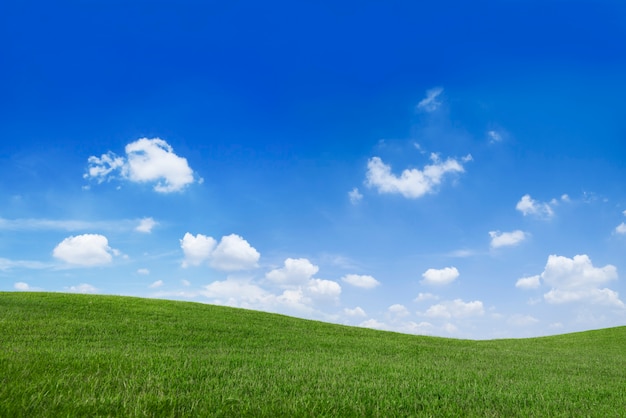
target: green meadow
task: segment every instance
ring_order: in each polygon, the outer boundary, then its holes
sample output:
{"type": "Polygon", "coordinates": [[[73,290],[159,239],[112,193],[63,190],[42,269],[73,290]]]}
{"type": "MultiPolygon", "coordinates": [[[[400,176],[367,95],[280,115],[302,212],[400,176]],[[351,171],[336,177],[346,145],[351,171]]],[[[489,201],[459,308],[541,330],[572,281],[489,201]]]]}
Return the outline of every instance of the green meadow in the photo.
{"type": "Polygon", "coordinates": [[[317,322],[273,314],[196,303],[111,296],[0,292],[0,417],[148,416],[169,417],[199,416],[232,417],[388,417],[421,416],[539,417],[550,416],[579,417],[626,417],[626,327],[538,338],[482,341],[461,340],[407,335],[317,322]]]}

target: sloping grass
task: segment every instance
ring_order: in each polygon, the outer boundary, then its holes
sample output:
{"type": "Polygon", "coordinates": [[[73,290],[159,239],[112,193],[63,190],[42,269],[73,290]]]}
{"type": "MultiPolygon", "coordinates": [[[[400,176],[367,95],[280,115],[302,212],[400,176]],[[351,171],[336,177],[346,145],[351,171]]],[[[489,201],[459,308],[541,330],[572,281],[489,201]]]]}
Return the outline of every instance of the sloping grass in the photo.
{"type": "Polygon", "coordinates": [[[170,417],[193,416],[272,417],[331,416],[335,417],[458,416],[514,417],[565,416],[626,417],[626,327],[534,339],[474,341],[415,336],[328,324],[271,314],[194,303],[124,297],[0,292],[0,417],[92,416],[159,416],[170,417]]]}

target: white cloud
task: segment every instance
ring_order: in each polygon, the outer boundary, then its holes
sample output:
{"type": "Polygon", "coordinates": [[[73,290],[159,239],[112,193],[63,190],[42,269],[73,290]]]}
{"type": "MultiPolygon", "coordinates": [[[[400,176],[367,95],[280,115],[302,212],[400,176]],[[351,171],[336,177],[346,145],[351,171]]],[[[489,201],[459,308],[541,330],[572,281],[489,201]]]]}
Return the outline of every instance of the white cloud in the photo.
{"type": "Polygon", "coordinates": [[[483,302],[479,301],[464,302],[460,299],[456,299],[453,301],[446,301],[439,304],[433,305],[423,314],[428,317],[455,318],[460,318],[472,316],[479,316],[484,314],[483,302]]]}
{"type": "Polygon", "coordinates": [[[341,280],[353,286],[354,286],[366,289],[371,289],[376,287],[380,285],[380,282],[373,277],[369,275],[346,274],[341,280]]]}
{"type": "Polygon", "coordinates": [[[204,287],[203,295],[213,300],[214,303],[249,308],[263,308],[268,306],[268,301],[274,296],[255,284],[245,281],[228,279],[223,281],[215,281],[204,287]]]}
{"type": "Polygon", "coordinates": [[[522,289],[534,289],[539,288],[541,284],[540,282],[540,278],[539,274],[534,276],[521,278],[517,280],[515,286],[522,289]]]}
{"type": "Polygon", "coordinates": [[[127,144],[125,148],[126,158],[118,156],[110,151],[100,157],[92,156],[88,158],[89,165],[84,177],[88,179],[95,179],[99,184],[114,177],[115,173],[119,172],[122,178],[133,182],[144,183],[155,183],[154,190],[161,193],[167,193],[180,191],[190,184],[194,182],[193,171],[189,166],[186,159],[175,154],[172,147],[165,141],[159,138],[141,138],[134,142],[127,144]]]}
{"type": "Polygon", "coordinates": [[[89,294],[97,293],[99,290],[93,286],[89,284],[80,284],[76,286],[65,287],[65,290],[72,293],[76,293],[89,294]]]}
{"type": "Polygon", "coordinates": [[[284,262],[284,267],[272,270],[266,274],[266,278],[271,281],[278,284],[284,285],[301,284],[305,283],[313,277],[319,270],[318,266],[312,264],[308,259],[304,258],[295,259],[291,258],[287,258],[284,262]]]}
{"type": "Polygon", "coordinates": [[[525,194],[516,205],[516,209],[521,212],[524,216],[531,215],[541,218],[551,218],[554,214],[553,210],[549,203],[540,202],[533,200],[529,194],[525,194]]]}
{"type": "Polygon", "coordinates": [[[420,292],[416,298],[413,300],[416,302],[421,302],[427,300],[437,300],[438,298],[439,297],[435,295],[430,293],[422,293],[420,292]]]}
{"type": "Polygon", "coordinates": [[[150,274],[150,270],[146,268],[141,268],[137,270],[137,273],[141,275],[148,275],[150,274]]]}
{"type": "Polygon", "coordinates": [[[359,324],[360,327],[362,327],[374,329],[383,329],[387,328],[386,324],[380,322],[375,319],[369,319],[359,324]]]}
{"type": "Polygon", "coordinates": [[[111,263],[113,254],[117,255],[120,252],[109,247],[107,238],[105,236],[96,234],[82,234],[84,235],[72,236],[65,239],[54,248],[53,252],[53,256],[69,264],[84,266],[92,266],[103,265],[111,263]]]}
{"type": "Polygon", "coordinates": [[[150,286],[148,287],[152,289],[162,287],[164,284],[163,280],[158,280],[149,285],[150,286]]]}
{"type": "Polygon", "coordinates": [[[14,289],[21,291],[38,291],[42,289],[34,287],[33,287],[28,284],[29,283],[21,282],[16,282],[14,285],[14,289]]]}
{"type": "Polygon", "coordinates": [[[181,282],[182,285],[186,287],[189,287],[191,284],[191,282],[185,279],[182,279],[181,282]]]}
{"type": "Polygon", "coordinates": [[[220,242],[212,253],[210,262],[211,266],[217,269],[227,271],[245,270],[255,268],[260,257],[260,253],[254,248],[244,239],[240,235],[232,234],[227,236],[223,236],[220,242]]]}
{"type": "Polygon", "coordinates": [[[440,87],[436,87],[431,89],[427,90],[426,97],[419,102],[416,109],[423,111],[432,112],[439,108],[442,102],[437,98],[442,94],[444,89],[440,87]]]}
{"type": "Polygon", "coordinates": [[[591,260],[585,253],[571,258],[555,255],[550,255],[543,272],[540,276],[534,276],[518,280],[516,287],[523,288],[537,288],[540,282],[552,288],[544,296],[544,300],[549,303],[556,304],[579,302],[585,302],[593,304],[612,306],[622,308],[626,307],[619,297],[618,293],[610,289],[601,287],[610,281],[617,280],[618,276],[616,267],[609,264],[603,267],[594,267],[591,260]]]}
{"type": "Polygon", "coordinates": [[[455,159],[449,158],[442,162],[436,154],[431,154],[431,160],[434,164],[426,165],[423,170],[413,169],[405,169],[399,177],[393,174],[390,166],[385,164],[379,157],[372,157],[368,162],[368,169],[366,175],[366,185],[369,187],[375,187],[379,193],[396,193],[412,199],[418,198],[428,193],[434,192],[436,186],[440,184],[444,176],[449,173],[463,173],[464,169],[461,163],[455,159]]]}
{"type": "Polygon", "coordinates": [[[388,307],[388,312],[393,315],[397,317],[404,317],[410,315],[410,313],[408,309],[403,305],[399,304],[394,304],[388,307]]]}
{"type": "Polygon", "coordinates": [[[348,194],[350,201],[353,205],[357,204],[362,200],[363,196],[359,191],[358,188],[353,188],[348,194]]]}
{"type": "Polygon", "coordinates": [[[146,218],[141,219],[139,224],[135,229],[136,231],[144,233],[151,233],[152,229],[158,224],[154,219],[150,217],[146,217],[146,218]]]}
{"type": "Polygon", "coordinates": [[[456,267],[447,267],[440,269],[429,269],[421,275],[425,278],[420,282],[424,284],[441,285],[448,284],[454,281],[460,274],[456,267]]]}
{"type": "Polygon", "coordinates": [[[367,315],[365,311],[361,308],[357,307],[353,309],[346,308],[345,307],[343,312],[348,316],[353,317],[366,317],[367,315]]]}
{"type": "Polygon", "coordinates": [[[518,244],[527,238],[527,234],[520,230],[517,230],[510,232],[490,231],[489,234],[491,238],[491,242],[490,244],[492,248],[497,248],[505,246],[514,246],[518,244]]]}
{"type": "Polygon", "coordinates": [[[185,258],[182,264],[183,267],[193,266],[197,266],[208,260],[217,243],[215,239],[209,236],[198,234],[195,237],[191,234],[188,231],[180,242],[185,258]]]}
{"type": "Polygon", "coordinates": [[[619,234],[626,234],[626,223],[623,222],[615,228],[615,232],[619,234]]]}
{"type": "Polygon", "coordinates": [[[494,143],[502,141],[503,138],[501,134],[497,131],[493,130],[489,130],[487,133],[487,135],[490,141],[488,142],[493,143],[494,143]]]}
{"type": "Polygon", "coordinates": [[[341,286],[336,282],[330,280],[318,279],[310,279],[306,287],[306,294],[313,299],[318,300],[326,300],[337,301],[341,293],[341,286]]]}

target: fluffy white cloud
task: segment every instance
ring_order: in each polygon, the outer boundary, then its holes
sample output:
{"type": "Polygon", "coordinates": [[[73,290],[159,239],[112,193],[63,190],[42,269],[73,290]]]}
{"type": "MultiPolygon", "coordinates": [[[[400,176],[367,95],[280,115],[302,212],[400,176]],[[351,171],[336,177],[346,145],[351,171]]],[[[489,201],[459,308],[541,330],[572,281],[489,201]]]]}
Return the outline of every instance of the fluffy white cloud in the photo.
{"type": "Polygon", "coordinates": [[[275,283],[283,285],[297,284],[301,284],[305,283],[313,277],[319,270],[318,266],[312,264],[308,259],[304,258],[292,259],[294,258],[287,258],[284,262],[284,267],[272,270],[265,275],[267,279],[275,283]]]}
{"type": "Polygon", "coordinates": [[[210,299],[215,303],[248,308],[266,308],[271,305],[271,300],[274,296],[254,283],[230,279],[222,281],[215,281],[204,287],[203,295],[210,299]]]}
{"type": "Polygon", "coordinates": [[[490,244],[492,248],[497,248],[505,246],[513,246],[518,244],[527,238],[527,234],[520,230],[517,230],[510,232],[490,231],[489,234],[491,238],[491,242],[490,244]]]}
{"type": "Polygon", "coordinates": [[[367,316],[366,312],[361,308],[357,307],[353,309],[346,308],[345,307],[344,312],[347,316],[354,317],[363,317],[367,316]]]}
{"type": "Polygon", "coordinates": [[[582,254],[571,258],[550,254],[542,275],[519,279],[515,286],[526,289],[539,287],[540,283],[550,286],[551,290],[544,294],[544,300],[549,303],[557,304],[575,302],[584,302],[601,305],[607,305],[622,308],[626,307],[619,297],[618,293],[610,289],[601,287],[607,283],[618,278],[617,270],[615,266],[609,264],[603,267],[594,267],[588,255],[582,254]]]}
{"type": "Polygon", "coordinates": [[[142,138],[134,142],[127,144],[125,148],[126,158],[118,156],[112,152],[103,155],[99,158],[95,156],[89,157],[88,161],[89,165],[84,177],[88,179],[94,179],[100,183],[113,177],[115,173],[119,172],[121,177],[133,182],[144,183],[155,183],[154,190],[161,193],[167,193],[181,191],[186,186],[194,182],[193,171],[189,166],[186,159],[175,154],[172,147],[165,141],[159,138],[142,138]]]}
{"type": "Polygon", "coordinates": [[[65,287],[66,292],[75,293],[90,294],[97,293],[99,290],[95,287],[93,285],[87,284],[80,284],[76,286],[65,287]]]}
{"type": "Polygon", "coordinates": [[[146,218],[141,219],[139,224],[135,229],[136,231],[144,233],[151,233],[152,229],[158,224],[154,219],[150,217],[146,217],[146,218]]]}
{"type": "Polygon", "coordinates": [[[383,329],[387,328],[386,324],[383,323],[375,319],[369,319],[359,324],[360,327],[375,329],[383,329]]]}
{"type": "MultiPolygon", "coordinates": [[[[366,175],[366,185],[369,187],[375,187],[379,193],[395,193],[400,194],[407,198],[415,199],[434,191],[436,186],[441,184],[443,177],[449,173],[463,173],[464,169],[461,163],[455,159],[449,158],[445,161],[441,161],[437,154],[432,153],[431,158],[432,164],[425,166],[423,170],[415,169],[405,169],[399,177],[395,175],[391,172],[391,167],[383,162],[380,157],[372,157],[368,162],[368,169],[366,175]]],[[[462,161],[467,161],[471,160],[471,156],[467,156],[462,161]]]]}
{"type": "Polygon", "coordinates": [[[103,265],[111,263],[113,256],[117,251],[108,246],[108,240],[105,236],[96,234],[82,234],[84,235],[73,236],[66,238],[53,249],[53,256],[69,264],[84,266],[92,266],[103,265]]]}
{"type": "Polygon", "coordinates": [[[164,284],[163,280],[158,280],[149,285],[149,288],[158,288],[163,286],[164,284]]]}
{"type": "Polygon", "coordinates": [[[217,269],[227,271],[245,270],[255,268],[260,257],[260,253],[254,248],[244,239],[240,235],[232,234],[221,238],[220,242],[212,253],[210,262],[211,266],[217,269]]]}
{"type": "Polygon", "coordinates": [[[393,315],[397,317],[402,317],[410,315],[410,313],[408,309],[403,305],[399,304],[394,304],[388,307],[388,312],[393,315]]]}
{"type": "Polygon", "coordinates": [[[357,204],[362,200],[363,196],[359,191],[358,188],[353,188],[348,194],[350,201],[353,205],[357,204]]]}
{"type": "Polygon", "coordinates": [[[194,236],[187,232],[180,243],[185,256],[181,266],[186,267],[199,265],[206,261],[214,268],[219,270],[228,271],[245,270],[255,268],[260,257],[259,252],[240,236],[235,234],[223,236],[218,244],[214,238],[200,234],[194,236]]]}
{"type": "Polygon", "coordinates": [[[452,301],[446,301],[439,304],[433,305],[423,314],[428,317],[455,318],[460,318],[472,316],[479,316],[484,314],[483,302],[479,301],[464,302],[462,299],[456,299],[452,301]]]}
{"type": "Polygon", "coordinates": [[[208,260],[217,243],[214,238],[200,234],[194,236],[188,232],[184,236],[180,243],[185,256],[182,266],[184,267],[201,265],[204,261],[208,260]]]}
{"type": "Polygon", "coordinates": [[[373,277],[369,275],[348,274],[343,277],[342,281],[354,286],[366,289],[371,289],[377,287],[381,283],[373,277]]]}
{"type": "Polygon", "coordinates": [[[515,286],[522,289],[534,289],[539,288],[541,284],[540,281],[540,275],[536,275],[534,276],[521,278],[517,280],[515,286]]]}
{"type": "Polygon", "coordinates": [[[16,282],[14,285],[14,289],[21,291],[36,291],[41,289],[30,286],[28,283],[23,282],[16,282]]]}
{"type": "Polygon", "coordinates": [[[336,282],[330,280],[318,279],[310,279],[306,287],[306,294],[313,299],[318,300],[324,300],[337,301],[341,293],[341,286],[336,282]]]}
{"type": "Polygon", "coordinates": [[[615,228],[615,232],[619,234],[626,234],[626,223],[623,222],[615,228]]]}
{"type": "Polygon", "coordinates": [[[521,212],[524,216],[531,215],[541,218],[551,218],[554,214],[553,210],[549,203],[540,202],[533,200],[529,194],[525,194],[516,205],[516,209],[521,212]]]}
{"type": "Polygon", "coordinates": [[[418,111],[419,110],[428,112],[432,112],[439,108],[441,104],[441,100],[438,100],[440,95],[442,94],[444,89],[440,87],[436,87],[431,89],[427,90],[426,97],[419,102],[417,106],[418,111]]]}
{"type": "Polygon", "coordinates": [[[424,284],[441,285],[448,284],[454,281],[460,274],[456,267],[446,267],[442,269],[429,269],[421,275],[425,278],[420,282],[424,284]]]}

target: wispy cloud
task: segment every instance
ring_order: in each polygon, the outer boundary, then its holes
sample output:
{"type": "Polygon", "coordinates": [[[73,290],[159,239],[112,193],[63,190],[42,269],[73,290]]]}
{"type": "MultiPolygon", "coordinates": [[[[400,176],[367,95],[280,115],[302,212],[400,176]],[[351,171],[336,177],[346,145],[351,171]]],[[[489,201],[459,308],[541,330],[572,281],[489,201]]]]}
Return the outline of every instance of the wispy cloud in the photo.
{"type": "Polygon", "coordinates": [[[443,93],[444,89],[441,87],[430,88],[426,93],[426,97],[419,102],[417,106],[417,110],[422,111],[428,112],[432,112],[436,110],[440,107],[442,103],[439,99],[440,95],[443,93]]]}
{"type": "Polygon", "coordinates": [[[370,275],[366,275],[348,274],[343,277],[341,280],[353,286],[362,288],[367,289],[372,289],[380,285],[380,282],[370,275]]]}
{"type": "Polygon", "coordinates": [[[357,204],[362,200],[363,196],[359,191],[358,188],[353,188],[348,194],[350,201],[353,205],[357,204]]]}

